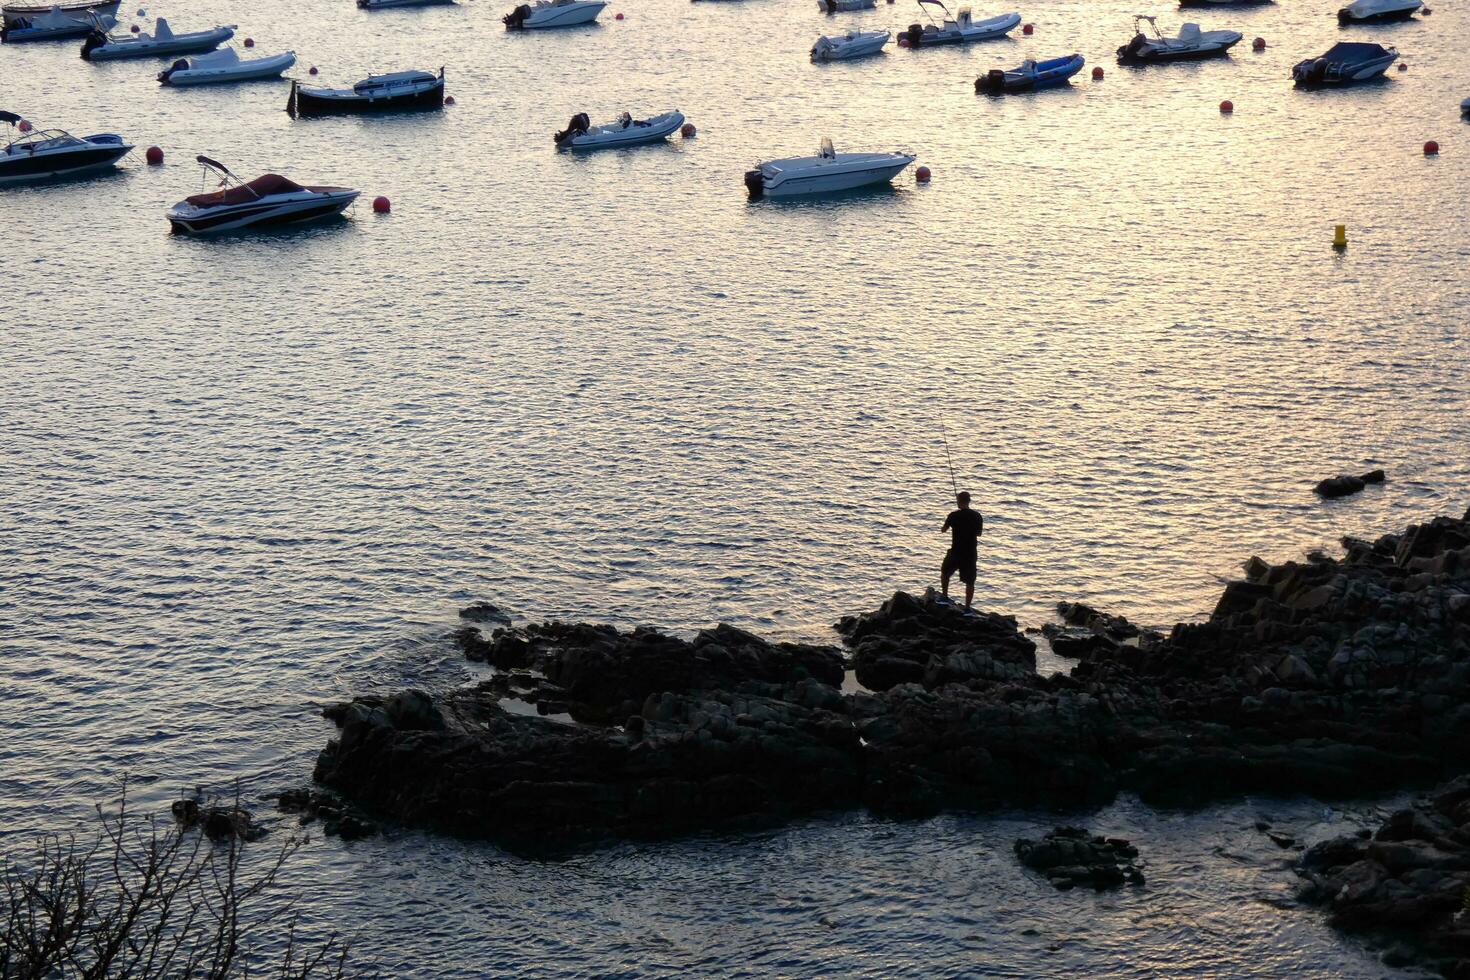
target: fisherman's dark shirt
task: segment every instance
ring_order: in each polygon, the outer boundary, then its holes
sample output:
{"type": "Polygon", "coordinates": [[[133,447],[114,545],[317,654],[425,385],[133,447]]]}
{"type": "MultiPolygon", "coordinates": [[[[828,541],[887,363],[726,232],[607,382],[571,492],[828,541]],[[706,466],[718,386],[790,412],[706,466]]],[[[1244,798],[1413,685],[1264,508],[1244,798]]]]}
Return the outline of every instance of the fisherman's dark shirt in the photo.
{"type": "Polygon", "coordinates": [[[951,530],[952,539],[951,548],[956,555],[969,555],[977,552],[977,540],[983,529],[983,519],[979,512],[972,509],[957,509],[949,514],[944,523],[943,529],[951,530]]]}

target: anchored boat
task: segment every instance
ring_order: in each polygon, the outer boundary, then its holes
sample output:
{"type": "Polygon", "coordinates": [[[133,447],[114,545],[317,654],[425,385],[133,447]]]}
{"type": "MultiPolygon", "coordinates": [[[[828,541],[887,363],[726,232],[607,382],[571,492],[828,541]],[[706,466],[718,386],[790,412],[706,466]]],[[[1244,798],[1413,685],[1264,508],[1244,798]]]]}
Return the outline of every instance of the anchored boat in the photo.
{"type": "Polygon", "coordinates": [[[1039,62],[1027,58],[1018,69],[1008,70],[994,69],[978,77],[975,83],[976,91],[997,94],[1025,92],[1067,84],[1071,78],[1081,70],[1086,61],[1079,53],[1073,55],[1039,62]]]}
{"type": "Polygon", "coordinates": [[[1338,11],[1338,19],[1341,24],[1385,22],[1408,19],[1423,6],[1422,0],[1356,0],[1338,11]]]}
{"type": "Polygon", "coordinates": [[[338,215],[360,195],[359,190],[332,186],[302,186],[279,174],[266,174],[243,183],[223,164],[201,154],[195,159],[204,166],[206,174],[213,173],[220,177],[219,190],[189,197],[170,208],[167,214],[173,232],[185,234],[209,234],[259,227],[302,223],[338,215]]]}
{"type": "Polygon", "coordinates": [[[880,53],[892,35],[887,31],[848,31],[845,35],[833,37],[824,35],[818,38],[811,50],[811,60],[815,62],[852,59],[880,53]]]}
{"type": "Polygon", "coordinates": [[[745,174],[745,184],[752,199],[838,192],[887,183],[916,159],[906,153],[835,153],[830,138],[822,138],[819,155],[762,162],[745,174]]]}
{"type": "Polygon", "coordinates": [[[1190,60],[1223,55],[1243,38],[1240,32],[1225,30],[1202,31],[1195,23],[1184,23],[1177,38],[1163,36],[1153,16],[1138,15],[1134,17],[1135,35],[1128,44],[1117,49],[1118,62],[1125,64],[1142,64],[1182,60],[1190,60]]]}
{"type": "Polygon", "coordinates": [[[532,4],[521,4],[502,18],[507,29],[538,29],[573,26],[593,22],[606,4],[605,0],[537,0],[532,4]]]}
{"type": "Polygon", "coordinates": [[[175,35],[164,18],[159,18],[152,33],[126,34],[114,35],[95,27],[87,36],[81,49],[81,57],[85,60],[96,61],[146,57],[170,56],[211,51],[234,36],[236,25],[219,26],[208,30],[175,35]]]}
{"type": "Polygon", "coordinates": [[[411,110],[433,110],[443,107],[445,80],[442,66],[437,75],[427,71],[407,71],[370,76],[358,82],[350,89],[336,89],[304,86],[294,79],[286,110],[294,118],[301,117],[411,110]]]}
{"type": "MultiPolygon", "coordinates": [[[[80,175],[111,168],[132,150],[133,146],[116,134],[97,134],[78,138],[62,130],[34,130],[10,141],[0,152],[0,186],[80,175]]],[[[0,121],[12,127],[21,121],[20,115],[0,110],[0,121]]]]}
{"type": "Polygon", "coordinates": [[[854,11],[876,7],[876,0],[818,0],[819,9],[823,12],[830,13],[854,11]]]}
{"type": "Polygon", "coordinates": [[[0,42],[11,43],[63,40],[85,37],[98,27],[105,31],[115,25],[115,18],[110,14],[94,13],[87,10],[70,9],[59,6],[50,7],[46,12],[26,14],[12,17],[8,13],[0,27],[0,42]]]}
{"type": "Polygon", "coordinates": [[[970,43],[1002,38],[1021,23],[1020,13],[1009,13],[979,21],[973,21],[970,7],[962,7],[952,16],[941,0],[918,0],[922,11],[925,5],[939,6],[946,14],[941,24],[930,23],[926,25],[912,24],[900,35],[911,48],[933,45],[970,43]]]}
{"type": "Polygon", "coordinates": [[[1381,77],[1400,55],[1395,48],[1371,43],[1343,42],[1337,44],[1317,58],[1304,60],[1293,67],[1292,72],[1296,84],[1301,87],[1309,87],[1353,84],[1381,77]]]}
{"type": "Polygon", "coordinates": [[[241,59],[233,48],[227,47],[210,53],[179,60],[158,75],[159,83],[175,86],[185,86],[230,83],[276,78],[295,63],[295,53],[290,51],[281,54],[253,59],[241,59]]]}
{"type": "Polygon", "coordinates": [[[625,111],[614,123],[592,126],[586,113],[579,113],[573,116],[567,129],[558,132],[554,137],[555,146],[562,149],[589,150],[627,146],[663,140],[683,125],[685,118],[677,109],[643,120],[635,120],[625,111]]]}

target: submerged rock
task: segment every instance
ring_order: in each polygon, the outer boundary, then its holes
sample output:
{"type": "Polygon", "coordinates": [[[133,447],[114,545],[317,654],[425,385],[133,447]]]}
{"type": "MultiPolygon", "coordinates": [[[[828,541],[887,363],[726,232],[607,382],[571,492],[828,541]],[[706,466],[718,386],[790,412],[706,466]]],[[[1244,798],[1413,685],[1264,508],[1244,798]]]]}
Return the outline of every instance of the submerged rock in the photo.
{"type": "Polygon", "coordinates": [[[173,802],[170,807],[171,813],[182,830],[200,829],[211,841],[220,842],[231,840],[250,841],[258,840],[266,834],[265,829],[254,823],[252,816],[247,810],[239,807],[207,804],[196,798],[185,798],[173,802]]]}
{"type": "Polygon", "coordinates": [[[1050,883],[1063,890],[1086,885],[1100,891],[1125,884],[1141,885],[1145,883],[1144,875],[1135,862],[1138,856],[1138,850],[1127,840],[1091,835],[1079,828],[1064,826],[1056,828],[1040,840],[1018,839],[1014,845],[1015,853],[1024,865],[1045,875],[1050,883]]]}
{"type": "Polygon", "coordinates": [[[494,604],[484,601],[477,601],[458,611],[458,616],[466,621],[478,623],[496,623],[509,626],[512,621],[510,616],[494,604]]]}
{"type": "Polygon", "coordinates": [[[1362,491],[1367,485],[1381,483],[1385,480],[1385,472],[1381,469],[1376,469],[1360,476],[1342,475],[1320,481],[1314,488],[1314,492],[1327,499],[1339,498],[1362,491]]]}

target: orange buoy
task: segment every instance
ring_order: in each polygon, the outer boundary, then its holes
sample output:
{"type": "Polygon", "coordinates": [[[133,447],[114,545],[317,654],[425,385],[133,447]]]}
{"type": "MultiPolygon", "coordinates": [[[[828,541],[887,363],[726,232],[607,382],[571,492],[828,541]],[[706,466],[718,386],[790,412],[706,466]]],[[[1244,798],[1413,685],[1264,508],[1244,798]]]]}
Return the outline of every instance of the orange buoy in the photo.
{"type": "Polygon", "coordinates": [[[1252,46],[1253,50],[1258,51],[1266,50],[1267,44],[1263,37],[1256,37],[1253,41],[1252,46]]]}
{"type": "Polygon", "coordinates": [[[21,119],[17,124],[18,130],[22,133],[27,133],[31,131],[32,125],[29,121],[21,119]]]}
{"type": "Polygon", "coordinates": [[[455,99],[453,95],[449,95],[444,97],[444,105],[451,106],[455,104],[455,99]]]}
{"type": "Polygon", "coordinates": [[[1092,76],[1093,80],[1102,80],[1105,74],[1104,69],[1100,66],[1095,66],[1092,70],[1092,76]]]}
{"type": "Polygon", "coordinates": [[[1224,100],[1219,104],[1219,109],[1222,114],[1229,114],[1233,112],[1233,102],[1230,100],[1224,100]]]}
{"type": "Polygon", "coordinates": [[[243,43],[245,48],[253,48],[255,43],[252,38],[247,37],[243,43]]]}
{"type": "Polygon", "coordinates": [[[391,210],[391,205],[389,199],[385,196],[376,196],[372,203],[372,208],[375,214],[388,214],[391,210]]]}
{"type": "Polygon", "coordinates": [[[1424,143],[1423,150],[1424,155],[1429,156],[1437,155],[1439,152],[1439,145],[1435,140],[1431,140],[1424,143]]]}
{"type": "Polygon", "coordinates": [[[164,160],[164,154],[160,147],[156,146],[149,146],[145,153],[145,158],[147,163],[154,166],[161,165],[164,160]]]}
{"type": "Polygon", "coordinates": [[[692,123],[686,122],[681,126],[680,132],[682,137],[686,139],[694,137],[697,131],[695,126],[692,123]]]}
{"type": "Polygon", "coordinates": [[[1023,26],[1022,30],[1023,34],[1029,36],[1033,34],[1034,30],[1034,25],[1029,23],[1023,26]]]}
{"type": "Polygon", "coordinates": [[[920,166],[916,171],[916,183],[928,183],[932,175],[929,167],[925,166],[920,166]]]}

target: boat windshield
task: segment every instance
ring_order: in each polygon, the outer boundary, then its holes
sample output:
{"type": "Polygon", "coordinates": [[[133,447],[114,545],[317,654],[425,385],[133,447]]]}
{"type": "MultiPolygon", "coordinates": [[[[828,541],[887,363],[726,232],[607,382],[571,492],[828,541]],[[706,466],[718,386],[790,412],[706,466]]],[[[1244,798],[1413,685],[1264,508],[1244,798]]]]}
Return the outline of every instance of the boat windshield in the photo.
{"type": "Polygon", "coordinates": [[[62,130],[47,130],[28,133],[11,142],[6,148],[6,153],[12,155],[19,153],[31,153],[73,145],[81,145],[85,142],[62,130]]]}

